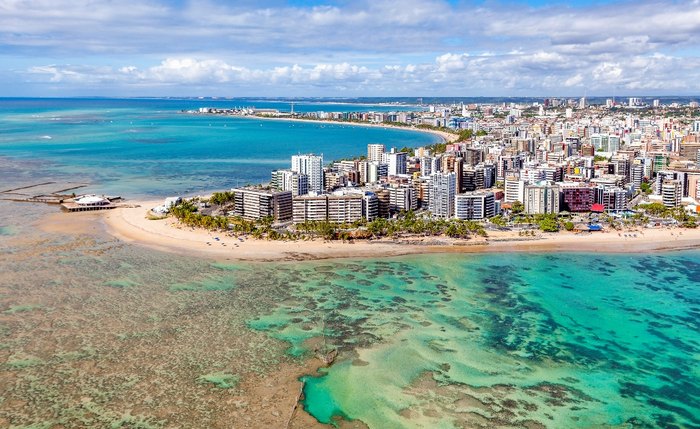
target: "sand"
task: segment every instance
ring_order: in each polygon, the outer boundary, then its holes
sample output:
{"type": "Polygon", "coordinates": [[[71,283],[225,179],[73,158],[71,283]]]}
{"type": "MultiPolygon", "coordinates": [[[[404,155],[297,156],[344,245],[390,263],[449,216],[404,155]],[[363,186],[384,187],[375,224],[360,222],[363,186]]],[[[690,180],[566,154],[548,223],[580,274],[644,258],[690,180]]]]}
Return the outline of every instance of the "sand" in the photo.
{"type": "Polygon", "coordinates": [[[439,130],[424,128],[420,128],[409,126],[400,126],[381,123],[361,122],[339,121],[315,119],[304,119],[283,117],[265,116],[257,116],[235,115],[235,117],[254,119],[309,123],[328,124],[345,126],[344,125],[367,127],[375,127],[422,132],[432,134],[438,136],[445,142],[450,143],[457,140],[458,136],[455,134],[439,130]]]}
{"type": "MultiPolygon", "coordinates": [[[[438,253],[512,252],[597,252],[618,253],[663,251],[700,248],[700,230],[672,228],[647,229],[586,233],[561,232],[557,233],[538,233],[536,237],[520,237],[517,232],[492,231],[487,238],[478,237],[466,240],[452,239],[441,237],[406,237],[398,239],[366,240],[356,240],[349,242],[316,240],[272,241],[230,236],[222,232],[214,232],[182,225],[173,218],[151,220],[146,217],[149,208],[158,205],[161,201],[146,201],[133,204],[137,207],[120,208],[101,213],[98,218],[102,220],[108,233],[124,241],[163,251],[206,257],[218,260],[243,261],[297,261],[306,260],[395,256],[411,254],[438,253]]],[[[76,214],[61,214],[72,217],[76,214]]]]}

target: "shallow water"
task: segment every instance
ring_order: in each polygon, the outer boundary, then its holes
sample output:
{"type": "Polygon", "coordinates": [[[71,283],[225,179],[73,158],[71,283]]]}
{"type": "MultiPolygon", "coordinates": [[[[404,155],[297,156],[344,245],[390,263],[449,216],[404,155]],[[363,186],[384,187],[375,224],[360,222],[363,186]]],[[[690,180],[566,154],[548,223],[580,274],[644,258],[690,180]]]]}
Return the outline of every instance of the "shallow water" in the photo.
{"type": "MultiPolygon", "coordinates": [[[[19,170],[25,175],[57,175],[91,184],[86,190],[128,196],[160,196],[173,193],[188,194],[270,181],[270,170],[289,167],[291,155],[302,153],[322,153],[326,162],[364,154],[368,143],[382,142],[389,147],[419,146],[440,141],[438,136],[414,131],[344,125],[262,120],[258,119],[184,114],[179,111],[207,106],[240,106],[243,101],[69,99],[63,100],[20,99],[0,99],[0,157],[44,163],[40,168],[33,167],[19,170]]],[[[308,110],[343,111],[370,107],[363,106],[316,104],[301,104],[308,110]]],[[[256,107],[285,108],[277,103],[263,103],[256,107]]]]}
{"type": "MultiPolygon", "coordinates": [[[[242,422],[271,411],[244,386],[271,373],[281,363],[300,363],[324,344],[341,350],[336,365],[306,378],[304,408],[321,422],[333,423],[340,419],[360,420],[373,428],[400,427],[700,427],[700,325],[700,252],[626,255],[572,254],[433,255],[371,260],[294,263],[223,264],[161,253],[122,243],[99,232],[74,235],[42,232],[40,223],[55,207],[0,201],[0,426],[50,425],[108,427],[127,420],[142,427],[230,427],[230,421],[242,422]],[[200,383],[201,379],[232,379],[241,378],[243,388],[219,389],[200,383]]],[[[4,110],[0,122],[0,190],[45,181],[88,181],[95,190],[133,196],[229,187],[242,180],[265,180],[271,166],[296,150],[353,156],[374,140],[399,146],[425,143],[434,137],[392,130],[312,128],[289,134],[281,123],[263,123],[268,134],[251,131],[259,121],[177,116],[167,102],[136,104],[123,101],[80,101],[49,103],[40,108],[34,102],[4,110]]]]}
{"type": "MultiPolygon", "coordinates": [[[[234,374],[245,382],[268,372],[281,362],[300,362],[313,356],[314,349],[324,344],[341,350],[336,364],[306,378],[304,408],[321,422],[332,423],[338,419],[359,420],[371,427],[698,427],[700,378],[697,362],[700,350],[700,252],[628,255],[550,254],[425,255],[378,260],[228,264],[157,253],[101,235],[67,235],[44,233],[27,222],[52,210],[48,207],[19,215],[22,204],[0,204],[0,220],[11,235],[0,236],[0,361],[0,376],[12,383],[0,405],[0,416],[17,425],[40,421],[73,422],[86,417],[75,402],[87,397],[102,408],[99,422],[113,422],[123,412],[148,399],[151,405],[137,414],[150,422],[175,422],[167,412],[183,399],[198,406],[182,414],[181,421],[209,421],[214,428],[227,410],[215,408],[223,393],[213,396],[196,381],[208,374],[234,374]],[[133,384],[107,387],[114,376],[136,380],[133,384]],[[18,409],[15,403],[28,395],[35,399],[18,409]]],[[[242,398],[251,399],[246,391],[236,391],[242,398]]]]}
{"type": "Polygon", "coordinates": [[[339,417],[362,420],[371,427],[431,427],[516,426],[535,421],[547,427],[692,427],[700,424],[700,382],[697,362],[700,342],[700,256],[699,252],[650,255],[535,255],[509,254],[429,256],[310,265],[289,270],[296,297],[272,313],[249,324],[254,328],[272,331],[273,337],[291,342],[290,354],[299,354],[305,339],[324,331],[328,341],[341,349],[341,360],[318,376],[306,377],[305,409],[326,424],[339,417]]]}

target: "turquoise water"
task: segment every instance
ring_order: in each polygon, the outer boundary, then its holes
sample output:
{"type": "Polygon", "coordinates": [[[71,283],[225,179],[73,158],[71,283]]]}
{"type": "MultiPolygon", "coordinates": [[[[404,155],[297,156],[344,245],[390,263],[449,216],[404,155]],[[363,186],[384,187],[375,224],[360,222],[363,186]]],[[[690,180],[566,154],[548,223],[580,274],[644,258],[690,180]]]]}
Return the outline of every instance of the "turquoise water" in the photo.
{"type": "Polygon", "coordinates": [[[590,255],[586,254],[532,255],[515,254],[411,257],[391,260],[320,264],[285,270],[295,298],[249,324],[291,344],[288,354],[301,354],[308,339],[324,334],[327,342],[340,348],[340,362],[306,379],[304,408],[321,422],[332,423],[338,418],[362,420],[372,428],[393,427],[433,427],[518,426],[537,423],[545,427],[698,427],[700,423],[700,256],[699,252],[652,255],[590,255]]]}
{"type": "MultiPolygon", "coordinates": [[[[137,408],[146,416],[163,416],[156,411],[179,409],[183,395],[194,407],[187,411],[194,421],[208,421],[228,399],[205,402],[199,376],[225,370],[240,374],[244,383],[253,374],[263,374],[284,359],[306,359],[324,342],[340,350],[336,364],[306,378],[304,408],[322,423],[337,424],[341,419],[362,421],[372,428],[543,427],[699,428],[700,424],[700,255],[698,251],[644,255],[550,254],[433,255],[354,261],[228,265],[164,254],[126,244],[93,230],[88,237],[41,232],[35,223],[56,208],[0,201],[0,341],[0,378],[15,380],[0,406],[0,417],[20,426],[35,423],[76,406],[72,399],[92,396],[95,386],[112,386],[116,370],[120,380],[136,375],[143,384],[121,385],[112,396],[100,396],[103,407],[118,416],[137,408]],[[69,362],[54,357],[86,345],[97,349],[95,371],[73,371],[69,362]],[[42,357],[44,364],[15,370],[4,364],[13,357],[42,357]],[[168,366],[167,371],[140,371],[144,355],[168,366]],[[43,328],[44,312],[72,323],[55,325],[56,332],[43,328]],[[143,387],[159,385],[164,391],[154,398],[143,387]],[[156,330],[168,341],[143,342],[156,330]],[[36,390],[35,378],[54,391],[36,390]],[[131,362],[133,366],[115,370],[115,362],[131,362]],[[29,396],[35,399],[26,408],[19,405],[29,396]],[[118,334],[117,346],[108,340],[118,334]]],[[[299,152],[323,152],[328,159],[361,154],[369,141],[399,146],[432,143],[434,136],[404,131],[181,115],[177,111],[216,103],[175,100],[0,100],[0,189],[47,180],[85,180],[97,191],[133,196],[202,191],[267,180],[270,169],[288,165],[288,155],[299,152]]]]}
{"type": "MultiPolygon", "coordinates": [[[[365,154],[367,143],[383,143],[388,146],[419,146],[439,141],[437,136],[413,131],[362,127],[337,124],[298,123],[254,119],[183,114],[181,110],[209,106],[228,107],[246,105],[283,109],[290,106],[283,103],[239,101],[70,99],[64,100],[20,99],[0,99],[0,157],[43,163],[39,168],[25,168],[23,174],[33,173],[36,179],[47,175],[91,183],[90,190],[131,196],[185,194],[269,181],[271,169],[288,167],[291,155],[301,153],[322,153],[327,161],[365,154]]],[[[296,111],[312,110],[341,111],[364,109],[389,110],[384,106],[367,106],[295,103],[296,111]]]]}

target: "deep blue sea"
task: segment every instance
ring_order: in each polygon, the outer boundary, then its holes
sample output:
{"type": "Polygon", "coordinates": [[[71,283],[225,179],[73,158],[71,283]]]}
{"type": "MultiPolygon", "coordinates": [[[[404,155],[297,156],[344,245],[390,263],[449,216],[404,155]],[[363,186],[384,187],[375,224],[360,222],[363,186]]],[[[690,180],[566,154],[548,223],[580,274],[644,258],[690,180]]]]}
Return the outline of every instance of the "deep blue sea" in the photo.
{"type": "MultiPolygon", "coordinates": [[[[248,383],[274,386],[277,381],[264,378],[281,363],[311,359],[321,341],[341,351],[334,366],[305,376],[303,408],[321,423],[344,427],[343,420],[361,422],[372,428],[700,428],[700,251],[616,255],[573,253],[432,255],[319,262],[223,264],[193,257],[167,254],[121,242],[93,228],[69,233],[59,227],[41,228],[45,215],[57,212],[52,206],[0,201],[0,426],[15,428],[91,427],[230,427],[245,421],[250,428],[271,414],[246,387],[248,383]],[[242,380],[244,386],[229,390],[210,385],[225,381],[242,380]]],[[[118,193],[128,197],[192,193],[269,180],[269,170],[286,166],[292,153],[321,152],[328,160],[362,154],[370,141],[398,146],[418,146],[436,141],[433,135],[401,130],[188,115],[178,111],[203,106],[240,106],[253,101],[80,99],[76,100],[0,99],[0,189],[52,180],[86,182],[95,192],[118,193]]],[[[294,110],[355,110],[360,108],[344,104],[298,103],[294,110]]],[[[255,101],[258,107],[282,108],[284,103],[255,101]]],[[[276,397],[289,402],[297,391],[276,397]]]]}

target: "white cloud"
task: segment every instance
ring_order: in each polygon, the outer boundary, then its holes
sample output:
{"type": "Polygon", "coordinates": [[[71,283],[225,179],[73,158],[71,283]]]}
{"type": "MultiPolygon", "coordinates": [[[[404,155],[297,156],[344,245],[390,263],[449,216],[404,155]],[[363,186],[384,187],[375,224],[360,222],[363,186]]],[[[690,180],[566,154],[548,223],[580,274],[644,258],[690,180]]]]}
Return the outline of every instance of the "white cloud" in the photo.
{"type": "Polygon", "coordinates": [[[314,87],[332,96],[334,91],[370,91],[471,94],[554,93],[562,91],[619,89],[698,92],[700,52],[700,2],[646,0],[573,8],[562,4],[536,8],[509,3],[487,2],[479,6],[438,0],[360,0],[324,6],[302,7],[254,2],[221,2],[190,0],[180,7],[161,0],[125,0],[118,3],[107,0],[0,0],[1,73],[22,68],[21,78],[35,83],[84,82],[94,91],[114,85],[144,87],[148,85],[188,88],[212,88],[244,85],[282,94],[314,87]],[[74,65],[57,65],[61,58],[69,58],[74,65]],[[31,66],[17,67],[29,58],[35,58],[31,66]]]}
{"type": "Polygon", "coordinates": [[[696,91],[700,91],[700,59],[690,62],[686,59],[662,55],[631,57],[625,63],[609,62],[598,63],[576,60],[557,54],[536,52],[531,54],[504,55],[483,57],[449,53],[437,56],[433,62],[407,66],[386,65],[373,68],[347,63],[297,64],[255,69],[231,64],[223,60],[183,57],[166,59],[156,65],[148,67],[123,66],[114,68],[60,65],[37,66],[26,70],[33,82],[100,85],[106,83],[127,88],[154,86],[159,87],[167,86],[189,88],[253,88],[258,91],[248,95],[267,94],[284,87],[288,93],[306,89],[345,93],[350,92],[358,95],[378,92],[393,95],[408,95],[428,87],[459,94],[499,94],[505,88],[516,94],[530,94],[547,93],[559,89],[584,88],[589,91],[610,89],[696,91]],[[689,87],[687,81],[695,82],[689,87]]]}

